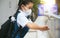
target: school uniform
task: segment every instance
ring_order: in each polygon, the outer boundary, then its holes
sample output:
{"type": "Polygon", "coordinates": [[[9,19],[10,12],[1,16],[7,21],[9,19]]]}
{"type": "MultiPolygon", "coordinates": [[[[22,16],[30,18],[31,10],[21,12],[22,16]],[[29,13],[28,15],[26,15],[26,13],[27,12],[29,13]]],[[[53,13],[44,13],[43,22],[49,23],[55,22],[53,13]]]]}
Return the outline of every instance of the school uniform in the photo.
{"type": "Polygon", "coordinates": [[[15,38],[24,38],[24,37],[28,31],[30,29],[25,25],[28,23],[32,23],[31,19],[26,18],[30,15],[28,14],[27,13],[22,11],[23,10],[18,10],[19,12],[16,18],[17,18],[16,21],[15,25],[14,30],[12,33],[12,37],[14,37],[14,33],[15,33],[21,25],[22,29],[21,32],[22,30],[21,34],[20,31],[16,34],[15,38]]]}

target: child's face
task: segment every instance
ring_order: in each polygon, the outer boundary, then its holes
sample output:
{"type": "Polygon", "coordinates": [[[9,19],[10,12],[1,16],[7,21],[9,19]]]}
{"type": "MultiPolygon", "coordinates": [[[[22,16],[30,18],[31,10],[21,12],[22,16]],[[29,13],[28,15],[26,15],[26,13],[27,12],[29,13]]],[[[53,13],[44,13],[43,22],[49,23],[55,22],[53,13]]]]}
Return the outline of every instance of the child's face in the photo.
{"type": "Polygon", "coordinates": [[[33,3],[30,3],[25,6],[24,7],[24,12],[28,15],[30,15],[32,13],[33,3]]]}
{"type": "Polygon", "coordinates": [[[30,2],[30,3],[25,6],[29,9],[32,9],[33,7],[33,3],[30,2]]]}
{"type": "Polygon", "coordinates": [[[28,10],[33,8],[33,3],[30,2],[29,4],[25,5],[22,6],[23,10],[28,10]]]}

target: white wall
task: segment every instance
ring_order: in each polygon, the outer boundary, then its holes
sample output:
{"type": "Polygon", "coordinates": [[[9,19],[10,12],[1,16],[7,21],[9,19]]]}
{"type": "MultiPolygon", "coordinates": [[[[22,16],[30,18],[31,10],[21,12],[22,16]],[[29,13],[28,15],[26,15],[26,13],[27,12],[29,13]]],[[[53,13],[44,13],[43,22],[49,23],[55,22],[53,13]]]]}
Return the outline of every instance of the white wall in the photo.
{"type": "Polygon", "coordinates": [[[14,14],[16,10],[18,2],[18,0],[0,0],[0,27],[1,29],[1,25],[7,20],[9,16],[14,14]]]}

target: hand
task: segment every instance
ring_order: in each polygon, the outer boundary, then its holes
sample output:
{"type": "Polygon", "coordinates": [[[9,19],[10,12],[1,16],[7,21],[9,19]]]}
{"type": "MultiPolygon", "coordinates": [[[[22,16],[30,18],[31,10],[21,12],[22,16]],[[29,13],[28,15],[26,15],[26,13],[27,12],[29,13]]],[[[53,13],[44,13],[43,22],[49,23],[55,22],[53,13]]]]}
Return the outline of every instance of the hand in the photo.
{"type": "Polygon", "coordinates": [[[44,25],[46,26],[41,26],[41,30],[40,28],[41,31],[45,31],[49,30],[48,26],[44,25]]]}

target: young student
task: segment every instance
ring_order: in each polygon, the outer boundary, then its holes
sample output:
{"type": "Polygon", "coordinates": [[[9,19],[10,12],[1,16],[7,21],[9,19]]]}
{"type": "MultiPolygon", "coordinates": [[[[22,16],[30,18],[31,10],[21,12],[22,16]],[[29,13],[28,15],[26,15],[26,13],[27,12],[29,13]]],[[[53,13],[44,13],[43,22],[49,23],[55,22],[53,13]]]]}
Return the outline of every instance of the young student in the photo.
{"type": "MultiPolygon", "coordinates": [[[[32,29],[44,31],[49,30],[48,26],[47,25],[41,26],[40,26],[33,22],[29,19],[27,17],[32,13],[32,9],[34,4],[32,0],[19,0],[18,7],[19,11],[18,9],[19,12],[17,16],[17,22],[16,29],[18,25],[19,28],[21,26],[23,30],[22,31],[21,29],[22,33],[18,32],[15,38],[24,38],[24,37],[30,28],[31,29],[32,29]]],[[[12,35],[13,37],[13,34],[12,35]]]]}

